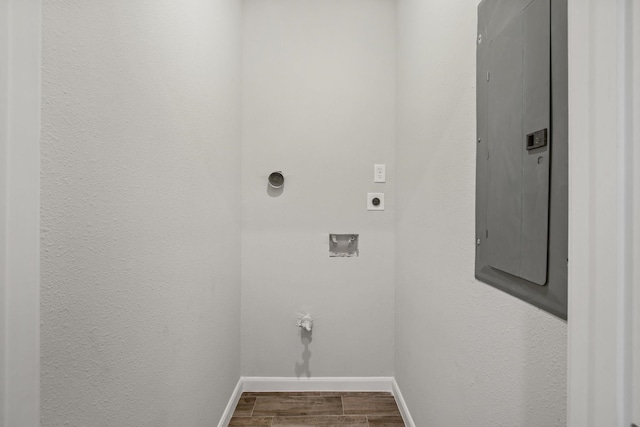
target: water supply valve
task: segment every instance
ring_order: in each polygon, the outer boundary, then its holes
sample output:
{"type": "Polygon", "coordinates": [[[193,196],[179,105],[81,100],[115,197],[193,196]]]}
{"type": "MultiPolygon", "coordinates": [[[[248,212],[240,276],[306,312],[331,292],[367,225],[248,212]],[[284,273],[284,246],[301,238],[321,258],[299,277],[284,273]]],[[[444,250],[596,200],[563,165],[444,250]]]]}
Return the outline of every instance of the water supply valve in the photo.
{"type": "Polygon", "coordinates": [[[307,332],[311,332],[312,330],[313,324],[313,320],[310,315],[305,315],[303,316],[297,320],[296,326],[301,328],[307,331],[307,332]]]}

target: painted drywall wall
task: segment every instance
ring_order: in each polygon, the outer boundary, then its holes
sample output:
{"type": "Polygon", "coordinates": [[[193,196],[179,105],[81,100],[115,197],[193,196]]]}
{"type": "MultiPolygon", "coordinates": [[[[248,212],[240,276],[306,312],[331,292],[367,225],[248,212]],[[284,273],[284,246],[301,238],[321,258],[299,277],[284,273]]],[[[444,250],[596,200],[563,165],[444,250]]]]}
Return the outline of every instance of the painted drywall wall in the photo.
{"type": "Polygon", "coordinates": [[[631,331],[633,349],[632,350],[633,379],[632,392],[632,420],[636,425],[640,425],[640,309],[640,261],[640,166],[640,129],[640,3],[630,3],[631,12],[630,17],[631,22],[632,40],[631,44],[632,50],[631,78],[633,89],[633,97],[631,107],[632,114],[631,121],[632,125],[631,136],[633,140],[631,157],[632,165],[636,166],[632,168],[633,180],[632,188],[633,194],[632,201],[633,234],[632,253],[633,258],[631,264],[632,281],[635,285],[632,290],[633,297],[632,304],[636,309],[632,310],[633,324],[631,331]]]}
{"type": "Polygon", "coordinates": [[[46,0],[43,9],[43,124],[41,177],[42,193],[42,354],[42,426],[211,426],[217,423],[240,375],[239,284],[239,171],[240,4],[237,0],[129,1],[88,2],[80,0],[46,0]]]}
{"type": "Polygon", "coordinates": [[[566,424],[566,323],[538,309],[474,279],[475,119],[475,75],[476,1],[467,2],[398,0],[398,64],[397,217],[395,371],[397,380],[417,426],[560,426],[566,424]]]}
{"type": "Polygon", "coordinates": [[[394,188],[395,98],[395,2],[391,0],[245,0],[243,14],[242,257],[242,373],[247,376],[321,377],[326,376],[379,376],[393,373],[394,188]],[[359,233],[361,254],[356,258],[329,258],[329,233],[359,233]],[[294,324],[298,312],[308,312],[316,318],[310,344],[294,324]],[[366,192],[385,192],[386,211],[366,212],[366,192]],[[279,196],[267,190],[267,177],[271,172],[282,170],[285,177],[284,189],[279,196]],[[373,182],[373,163],[387,164],[387,182],[383,184],[373,182]]]}
{"type": "MultiPolygon", "coordinates": [[[[7,157],[8,147],[8,114],[9,108],[8,101],[9,79],[9,27],[8,23],[9,5],[9,0],[0,0],[0,347],[6,348],[6,293],[7,279],[6,274],[7,222],[7,182],[6,178],[8,167],[7,157]]],[[[0,351],[0,427],[5,427],[5,398],[6,364],[5,351],[0,351]]]]}

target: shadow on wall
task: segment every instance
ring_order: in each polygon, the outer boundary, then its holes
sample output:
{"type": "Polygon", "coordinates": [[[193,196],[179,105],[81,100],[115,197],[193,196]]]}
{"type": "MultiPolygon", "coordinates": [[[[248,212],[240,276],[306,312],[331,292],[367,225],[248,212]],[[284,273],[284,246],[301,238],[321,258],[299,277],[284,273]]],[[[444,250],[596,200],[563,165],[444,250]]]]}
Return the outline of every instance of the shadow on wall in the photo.
{"type": "Polygon", "coordinates": [[[567,330],[565,321],[539,310],[536,317],[527,316],[524,320],[523,329],[523,347],[525,364],[523,368],[523,402],[535,402],[535,405],[529,405],[523,419],[523,426],[537,426],[562,427],[566,426],[567,372],[566,368],[567,352],[567,330]],[[559,323],[564,323],[563,327],[558,327],[559,323]]]}
{"type": "Polygon", "coordinates": [[[267,194],[271,197],[278,197],[282,195],[283,191],[283,187],[279,188],[273,188],[271,185],[267,184],[267,194]]]}
{"type": "Polygon", "coordinates": [[[312,340],[312,331],[308,331],[302,328],[300,329],[301,335],[301,342],[304,346],[304,349],[302,353],[302,362],[296,362],[294,372],[296,377],[299,378],[303,376],[307,378],[311,377],[310,365],[309,362],[312,354],[309,349],[309,345],[312,340]]]}

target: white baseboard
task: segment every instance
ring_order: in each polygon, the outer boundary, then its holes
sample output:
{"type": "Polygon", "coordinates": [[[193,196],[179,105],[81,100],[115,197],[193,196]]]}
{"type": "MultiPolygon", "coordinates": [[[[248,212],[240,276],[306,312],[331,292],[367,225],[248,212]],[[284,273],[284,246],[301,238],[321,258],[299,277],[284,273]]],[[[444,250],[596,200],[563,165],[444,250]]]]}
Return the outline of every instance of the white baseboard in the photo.
{"type": "Polygon", "coordinates": [[[240,399],[243,389],[243,382],[241,377],[238,382],[234,390],[219,422],[217,427],[227,427],[231,419],[237,405],[240,399]]]}
{"type": "Polygon", "coordinates": [[[393,394],[403,419],[404,423],[406,427],[415,427],[415,424],[410,414],[409,410],[403,397],[399,387],[394,377],[392,381],[393,394]]]}
{"type": "Polygon", "coordinates": [[[379,391],[393,392],[393,377],[327,377],[307,378],[285,377],[242,377],[243,391],[256,392],[281,391],[379,391]]]}

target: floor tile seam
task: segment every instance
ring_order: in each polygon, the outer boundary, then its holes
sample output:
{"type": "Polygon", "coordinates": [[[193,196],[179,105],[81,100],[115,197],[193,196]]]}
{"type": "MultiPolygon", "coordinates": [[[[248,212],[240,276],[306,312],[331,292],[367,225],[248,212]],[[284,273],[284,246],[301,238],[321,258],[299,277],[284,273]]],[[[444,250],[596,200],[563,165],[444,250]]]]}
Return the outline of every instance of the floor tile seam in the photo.
{"type": "Polygon", "coordinates": [[[298,417],[328,417],[351,416],[361,416],[365,414],[352,414],[328,413],[324,412],[318,413],[309,412],[295,413],[288,413],[286,410],[281,412],[276,412],[262,413],[254,414],[253,418],[268,417],[291,417],[289,418],[298,417]]]}
{"type": "Polygon", "coordinates": [[[342,417],[346,417],[352,421],[364,421],[368,423],[368,419],[366,415],[350,415],[346,416],[338,415],[323,415],[319,416],[280,416],[268,417],[274,422],[282,420],[286,420],[295,421],[301,419],[310,418],[326,420],[334,419],[338,419],[342,417]]]}
{"type": "Polygon", "coordinates": [[[253,412],[254,412],[257,400],[257,397],[254,397],[253,402],[253,404],[250,415],[248,416],[253,417],[253,412]]]}

